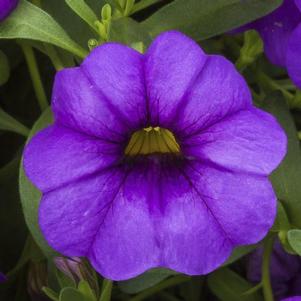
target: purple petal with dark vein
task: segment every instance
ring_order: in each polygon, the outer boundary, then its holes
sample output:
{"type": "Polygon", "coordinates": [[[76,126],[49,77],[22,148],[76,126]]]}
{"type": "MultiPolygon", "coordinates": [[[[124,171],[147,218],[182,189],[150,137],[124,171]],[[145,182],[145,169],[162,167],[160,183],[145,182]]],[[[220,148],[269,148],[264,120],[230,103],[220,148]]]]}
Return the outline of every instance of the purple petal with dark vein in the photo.
{"type": "Polygon", "coordinates": [[[146,100],[146,96],[144,80],[143,55],[132,49],[124,45],[113,43],[106,43],[94,49],[86,59],[82,62],[81,69],[89,79],[91,86],[98,90],[99,94],[103,96],[111,110],[111,118],[113,117],[127,125],[128,130],[146,126],[147,121],[146,100]]]}
{"type": "Polygon", "coordinates": [[[229,255],[232,249],[230,242],[224,236],[222,230],[209,213],[197,194],[192,190],[189,184],[174,165],[167,164],[158,157],[155,156],[146,161],[138,163],[128,176],[97,235],[90,258],[95,267],[101,274],[110,279],[119,280],[130,278],[142,273],[149,268],[158,267],[165,267],[189,274],[200,274],[209,272],[221,264],[229,255]]]}
{"type": "Polygon", "coordinates": [[[185,96],[189,89],[193,84],[203,67],[206,60],[206,56],[200,47],[193,40],[178,32],[174,31],[169,31],[158,36],[153,42],[146,53],[145,62],[145,77],[147,90],[148,104],[148,108],[152,125],[160,125],[163,127],[169,127],[174,119],[177,110],[181,110],[182,102],[185,101],[185,96]]]}
{"type": "Polygon", "coordinates": [[[55,117],[56,122],[65,126],[86,134],[97,137],[103,140],[120,142],[124,141],[127,137],[128,126],[119,117],[119,113],[113,105],[98,89],[94,83],[92,83],[79,67],[73,68],[65,69],[57,73],[54,85],[52,100],[52,107],[55,117]]]}
{"type": "MultiPolygon", "coordinates": [[[[187,163],[186,175],[190,180],[193,189],[198,192],[201,201],[206,204],[209,214],[213,215],[222,228],[226,237],[232,242],[232,246],[234,246],[256,243],[264,237],[273,224],[276,213],[276,197],[271,184],[266,176],[247,174],[242,174],[238,172],[228,171],[212,167],[207,164],[192,161],[187,163]]],[[[216,252],[212,249],[211,252],[216,252]]]]}
{"type": "Polygon", "coordinates": [[[51,247],[67,256],[83,256],[87,255],[102,222],[108,213],[123,180],[125,173],[117,168],[112,168],[101,172],[97,175],[90,176],[80,181],[74,182],[44,194],[42,198],[39,210],[39,224],[44,235],[51,247]]]}
{"type": "Polygon", "coordinates": [[[165,267],[191,275],[208,273],[220,266],[228,257],[236,245],[256,243],[265,235],[273,223],[276,210],[276,200],[271,185],[266,177],[232,173],[219,170],[194,162],[188,162],[167,164],[162,158],[154,156],[123,169],[105,171],[101,174],[50,192],[43,197],[40,208],[40,226],[47,240],[53,248],[69,256],[88,256],[96,270],[109,279],[122,280],[136,276],[148,269],[156,267],[165,267]]]}
{"type": "Polygon", "coordinates": [[[273,116],[263,111],[254,108],[250,110],[245,110],[230,116],[201,132],[199,134],[183,140],[182,146],[182,150],[185,155],[190,157],[194,157],[201,161],[207,160],[227,169],[266,175],[269,175],[279,164],[286,154],[287,146],[287,139],[283,130],[273,116]]]}
{"type": "Polygon", "coordinates": [[[207,56],[206,64],[187,94],[185,98],[185,102],[178,113],[177,119],[175,119],[172,128],[180,139],[197,132],[217,122],[222,121],[225,117],[243,109],[250,108],[252,101],[250,91],[243,77],[238,73],[233,64],[221,56],[207,56]]]}
{"type": "Polygon", "coordinates": [[[64,127],[58,125],[54,125],[43,130],[33,137],[27,145],[24,152],[24,161],[23,161],[25,172],[31,181],[40,189],[45,192],[67,184],[97,172],[109,166],[118,161],[123,152],[122,146],[111,143],[104,142],[96,138],[87,136],[64,127]]]}

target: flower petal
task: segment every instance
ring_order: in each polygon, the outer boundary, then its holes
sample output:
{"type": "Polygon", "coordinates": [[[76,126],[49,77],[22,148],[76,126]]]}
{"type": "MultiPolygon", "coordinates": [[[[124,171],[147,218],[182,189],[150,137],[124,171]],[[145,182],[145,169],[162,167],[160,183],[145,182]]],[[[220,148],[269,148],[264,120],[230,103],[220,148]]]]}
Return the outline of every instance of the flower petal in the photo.
{"type": "Polygon", "coordinates": [[[288,73],[290,77],[297,87],[301,88],[301,23],[292,33],[288,43],[286,62],[288,73]]]}
{"type": "Polygon", "coordinates": [[[130,127],[137,129],[144,126],[146,122],[146,96],[144,84],[143,55],[129,47],[115,43],[106,43],[94,49],[81,65],[81,68],[88,77],[90,82],[106,100],[111,110],[115,112],[115,116],[120,119],[130,127]]]}
{"type": "Polygon", "coordinates": [[[257,242],[264,237],[273,223],[276,212],[276,198],[270,183],[266,177],[244,175],[221,171],[199,163],[188,162],[186,167],[181,171],[182,176],[170,177],[168,181],[164,183],[164,193],[163,198],[169,199],[162,222],[161,228],[164,247],[164,265],[172,269],[189,274],[206,274],[220,266],[227,258],[235,246],[257,242]]]}
{"type": "Polygon", "coordinates": [[[159,228],[160,245],[162,250],[162,266],[190,275],[199,275],[206,274],[221,266],[229,256],[233,248],[231,240],[227,236],[223,228],[213,214],[208,209],[207,205],[201,198],[199,194],[191,185],[190,174],[186,175],[181,166],[177,171],[175,170],[165,171],[161,186],[161,198],[165,203],[164,210],[162,210],[159,228]]]}
{"type": "Polygon", "coordinates": [[[223,263],[236,245],[252,243],[256,242],[264,236],[273,222],[276,203],[273,191],[267,178],[260,176],[250,176],[221,171],[195,162],[177,161],[159,158],[154,155],[145,160],[104,171],[95,177],[90,177],[77,183],[73,183],[45,194],[40,207],[40,226],[47,240],[53,248],[69,256],[87,256],[97,271],[107,278],[115,280],[124,280],[135,276],[153,267],[165,267],[192,275],[209,273],[223,263]]]}
{"type": "Polygon", "coordinates": [[[287,138],[284,132],[273,116],[263,111],[254,108],[250,110],[246,110],[230,116],[223,121],[212,126],[197,135],[186,139],[183,143],[182,150],[186,156],[195,157],[202,161],[208,160],[223,167],[228,169],[268,175],[277,167],[285,155],[286,151],[287,138]]]}
{"type": "MultiPolygon", "coordinates": [[[[148,199],[151,186],[145,180],[145,170],[128,167],[119,167],[105,171],[96,176],[91,177],[77,183],[73,183],[46,194],[43,198],[40,209],[40,226],[47,240],[54,249],[68,256],[87,256],[95,268],[104,276],[110,279],[119,280],[127,279],[135,276],[154,266],[159,266],[159,250],[155,238],[155,232],[154,221],[150,215],[148,199]],[[137,182],[142,185],[136,186],[137,182]]],[[[156,181],[158,179],[153,175],[156,181]]]]}
{"type": "Polygon", "coordinates": [[[125,174],[117,168],[113,168],[99,173],[98,175],[94,175],[73,183],[68,184],[44,194],[39,209],[39,223],[42,231],[46,239],[52,248],[65,255],[70,256],[85,256],[88,252],[94,240],[100,225],[105,217],[115,197],[119,190],[125,174]]]}
{"type": "Polygon", "coordinates": [[[123,122],[119,115],[105,97],[98,90],[94,84],[90,82],[87,76],[83,73],[81,69],[77,67],[62,70],[57,73],[54,85],[52,101],[52,108],[57,122],[73,129],[105,140],[121,141],[126,139],[124,135],[127,130],[127,125],[123,122]]]}
{"type": "Polygon", "coordinates": [[[301,11],[301,0],[295,0],[295,3],[299,10],[301,11]]]}
{"type": "Polygon", "coordinates": [[[210,214],[197,193],[191,187],[180,172],[176,162],[154,156],[137,163],[124,182],[123,187],[106,219],[99,229],[92,251],[89,257],[96,269],[108,279],[121,280],[136,276],[147,269],[155,267],[166,267],[190,274],[200,274],[207,273],[222,264],[225,259],[229,256],[232,249],[231,244],[225,236],[220,226],[210,214]]]}
{"type": "Polygon", "coordinates": [[[146,55],[145,66],[145,73],[148,98],[149,103],[148,108],[152,125],[160,125],[167,128],[169,123],[173,120],[177,110],[181,109],[181,104],[185,99],[185,95],[195,80],[197,76],[201,71],[206,60],[206,56],[199,46],[193,40],[178,32],[170,31],[162,34],[157,37],[151,45],[146,55]]]}
{"type": "Polygon", "coordinates": [[[247,84],[241,75],[237,71],[231,62],[221,56],[208,56],[207,61],[202,71],[186,96],[186,101],[178,115],[172,128],[179,137],[193,133],[222,119],[228,115],[251,106],[251,95],[247,84]]]}
{"type": "Polygon", "coordinates": [[[86,176],[94,173],[111,165],[118,160],[118,157],[121,150],[119,145],[107,143],[92,137],[87,136],[58,125],[54,125],[43,130],[33,137],[25,148],[24,157],[24,165],[25,173],[36,186],[44,192],[58,187],[86,176]]]}
{"type": "Polygon", "coordinates": [[[198,190],[202,200],[206,203],[211,212],[219,222],[231,240],[234,246],[255,243],[262,239],[272,226],[276,215],[276,197],[271,184],[266,176],[236,173],[234,172],[216,169],[198,162],[194,162],[189,165],[186,172],[190,179],[194,189],[198,190]]]}
{"type": "Polygon", "coordinates": [[[259,32],[264,41],[265,51],[266,55],[273,64],[285,67],[286,63],[286,55],[288,40],[290,37],[291,33],[294,29],[301,21],[301,14],[295,4],[293,0],[284,0],[283,4],[277,9],[272,13],[262,18],[254,23],[254,26],[259,32]]]}
{"type": "Polygon", "coordinates": [[[95,269],[101,273],[104,277],[114,280],[125,280],[136,276],[151,268],[160,266],[160,246],[156,237],[156,231],[161,231],[155,227],[156,217],[150,209],[151,201],[156,201],[153,197],[156,192],[156,187],[152,184],[157,183],[158,179],[157,174],[151,174],[146,170],[140,170],[135,167],[128,175],[123,184],[103,223],[101,224],[91,251],[88,257],[95,269]],[[150,189],[154,189],[153,193],[150,189]],[[150,176],[154,177],[151,180],[150,176]]]}

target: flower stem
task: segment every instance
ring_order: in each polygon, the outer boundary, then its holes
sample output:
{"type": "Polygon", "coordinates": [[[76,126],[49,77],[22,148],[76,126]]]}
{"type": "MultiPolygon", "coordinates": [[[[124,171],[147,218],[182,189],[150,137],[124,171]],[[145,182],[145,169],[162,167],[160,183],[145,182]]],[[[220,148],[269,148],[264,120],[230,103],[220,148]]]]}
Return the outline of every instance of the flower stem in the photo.
{"type": "Polygon", "coordinates": [[[141,1],[134,5],[134,6],[131,12],[132,14],[142,10],[158,2],[163,1],[161,0],[143,0],[141,1]]]}
{"type": "Polygon", "coordinates": [[[264,88],[266,88],[266,90],[272,90],[270,91],[277,90],[278,90],[282,92],[285,97],[289,100],[293,99],[293,94],[292,94],[279,85],[279,84],[264,73],[260,71],[257,74],[257,80],[261,85],[264,88]]]}
{"type": "Polygon", "coordinates": [[[65,68],[59,56],[58,55],[57,51],[53,45],[45,43],[43,43],[44,48],[53,65],[56,70],[57,71],[61,70],[65,68]]]}
{"type": "Polygon", "coordinates": [[[167,288],[186,282],[190,280],[191,278],[187,276],[185,276],[179,275],[181,276],[176,276],[166,280],[162,282],[155,286],[145,290],[139,294],[129,300],[130,301],[140,301],[157,293],[167,288]]]}
{"type": "Polygon", "coordinates": [[[48,103],[46,94],[42,83],[40,74],[36,60],[32,47],[30,46],[25,42],[19,41],[19,43],[23,51],[28,67],[29,71],[32,81],[34,89],[41,111],[43,111],[49,106],[48,103]]]}
{"type": "Polygon", "coordinates": [[[264,243],[264,248],[262,266],[262,287],[265,301],[274,301],[270,278],[270,261],[273,248],[274,241],[274,237],[268,237],[264,243]]]}

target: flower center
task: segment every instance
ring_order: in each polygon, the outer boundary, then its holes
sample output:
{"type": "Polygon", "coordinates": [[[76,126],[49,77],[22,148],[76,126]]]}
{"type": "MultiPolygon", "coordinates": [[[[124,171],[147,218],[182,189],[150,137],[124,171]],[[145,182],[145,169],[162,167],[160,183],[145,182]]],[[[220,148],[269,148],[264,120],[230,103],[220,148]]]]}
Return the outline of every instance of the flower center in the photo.
{"type": "Polygon", "coordinates": [[[144,128],[133,133],[125,150],[125,155],[131,156],[142,155],[146,155],[156,153],[164,153],[164,154],[168,153],[179,154],[180,152],[180,147],[175,138],[172,132],[167,129],[162,128],[158,127],[153,127],[149,126],[151,127],[144,128]]]}

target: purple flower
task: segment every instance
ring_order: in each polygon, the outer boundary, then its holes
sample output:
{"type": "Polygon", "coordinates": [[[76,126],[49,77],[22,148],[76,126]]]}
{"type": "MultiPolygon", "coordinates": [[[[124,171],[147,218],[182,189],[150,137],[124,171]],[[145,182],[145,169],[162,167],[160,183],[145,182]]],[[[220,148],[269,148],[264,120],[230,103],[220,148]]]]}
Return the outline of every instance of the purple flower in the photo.
{"type": "Polygon", "coordinates": [[[38,133],[25,148],[24,165],[26,173],[31,180],[43,193],[39,214],[40,226],[48,242],[53,248],[67,256],[86,256],[100,273],[108,278],[116,280],[127,279],[155,267],[165,267],[191,275],[208,273],[222,264],[236,246],[254,243],[263,238],[273,223],[276,210],[276,198],[267,176],[277,167],[286,152],[286,136],[274,117],[252,106],[251,97],[247,84],[231,63],[221,56],[206,55],[195,42],[178,32],[166,32],[156,38],[145,55],[125,46],[115,43],[107,43],[93,50],[80,67],[65,69],[57,73],[54,86],[52,104],[55,120],[54,124],[38,133]]]}
{"type": "Polygon", "coordinates": [[[20,0],[0,0],[0,21],[4,20],[16,7],[19,1],[20,0]]]}
{"type": "Polygon", "coordinates": [[[301,88],[301,10],[301,0],[284,0],[283,4],[280,7],[270,14],[264,17],[241,28],[241,30],[256,29],[260,34],[264,41],[265,53],[271,62],[276,65],[287,68],[289,74],[294,83],[301,88]]]}
{"type": "MultiPolygon", "coordinates": [[[[301,260],[299,256],[290,255],[284,251],[279,241],[277,241],[274,246],[273,253],[272,253],[270,269],[272,286],[275,297],[278,301],[289,296],[301,295],[301,260]]],[[[248,279],[255,283],[261,282],[261,273],[262,255],[263,251],[261,247],[260,249],[258,249],[249,256],[247,271],[248,279]]]]}
{"type": "Polygon", "coordinates": [[[301,296],[294,296],[296,297],[292,297],[281,300],[282,301],[301,301],[301,296]]]}

